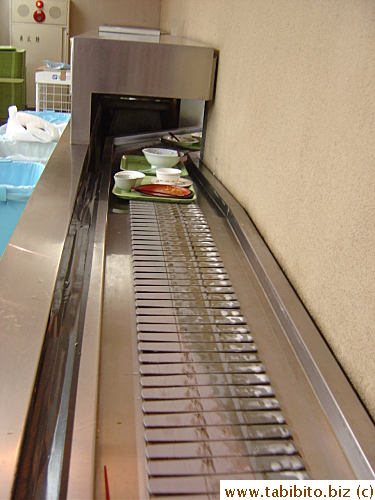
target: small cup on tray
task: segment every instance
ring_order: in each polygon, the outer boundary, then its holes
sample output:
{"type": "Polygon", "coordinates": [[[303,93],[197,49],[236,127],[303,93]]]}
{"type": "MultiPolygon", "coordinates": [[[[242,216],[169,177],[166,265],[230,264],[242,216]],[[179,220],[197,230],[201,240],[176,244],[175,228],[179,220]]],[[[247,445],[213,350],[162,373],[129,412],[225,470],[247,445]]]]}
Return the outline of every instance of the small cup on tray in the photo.
{"type": "Polygon", "coordinates": [[[164,168],[160,168],[156,169],[156,176],[158,180],[159,183],[163,184],[173,184],[171,185],[177,184],[180,178],[181,174],[181,170],[176,168],[170,168],[166,167],[164,168]]]}
{"type": "Polygon", "coordinates": [[[130,192],[133,187],[137,187],[141,185],[142,181],[145,176],[145,174],[141,172],[128,170],[124,170],[116,173],[114,177],[115,184],[118,189],[122,191],[130,192]]]}

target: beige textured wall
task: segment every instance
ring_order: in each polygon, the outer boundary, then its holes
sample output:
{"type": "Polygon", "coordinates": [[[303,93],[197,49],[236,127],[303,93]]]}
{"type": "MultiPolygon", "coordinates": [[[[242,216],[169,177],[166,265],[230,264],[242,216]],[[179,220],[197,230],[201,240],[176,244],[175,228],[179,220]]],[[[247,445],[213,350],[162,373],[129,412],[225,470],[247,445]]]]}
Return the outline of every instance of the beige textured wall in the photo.
{"type": "Polygon", "coordinates": [[[142,27],[159,28],[160,12],[160,6],[161,0],[71,0],[70,31],[73,36],[95,29],[102,24],[115,24],[142,27]]]}
{"type": "Polygon", "coordinates": [[[209,118],[204,162],[241,202],[251,216],[349,376],[371,413],[375,418],[375,299],[375,160],[375,3],[370,0],[170,0],[162,0],[161,28],[211,44],[220,51],[216,99],[209,118]]]}

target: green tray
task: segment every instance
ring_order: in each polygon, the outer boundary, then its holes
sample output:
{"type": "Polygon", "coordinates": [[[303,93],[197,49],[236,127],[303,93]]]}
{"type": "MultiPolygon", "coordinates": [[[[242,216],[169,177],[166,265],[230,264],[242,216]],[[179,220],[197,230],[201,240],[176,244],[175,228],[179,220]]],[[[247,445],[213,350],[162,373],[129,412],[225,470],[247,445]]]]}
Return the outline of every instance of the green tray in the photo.
{"type": "MultiPolygon", "coordinates": [[[[132,170],[139,171],[147,175],[156,176],[156,168],[151,166],[148,162],[144,156],[134,155],[126,155],[126,162],[122,157],[121,159],[120,170],[132,170]]],[[[181,177],[185,177],[189,175],[183,163],[179,162],[175,167],[181,170],[181,177]]]]}
{"type": "MultiPolygon", "coordinates": [[[[196,199],[196,194],[192,185],[188,188],[195,194],[192,198],[180,198],[164,197],[148,195],[145,195],[135,191],[128,192],[120,190],[114,185],[112,192],[115,195],[120,198],[127,200],[150,201],[158,202],[171,203],[188,204],[194,202],[196,199]]],[[[141,184],[150,184],[150,176],[145,176],[141,184]]]]}
{"type": "Polygon", "coordinates": [[[161,141],[174,147],[185,149],[193,151],[199,151],[201,148],[201,140],[195,143],[190,143],[189,140],[192,139],[196,139],[190,134],[184,134],[180,135],[176,135],[181,140],[177,141],[172,137],[168,135],[162,137],[161,141]],[[184,141],[184,138],[186,138],[186,141],[184,141]]]}

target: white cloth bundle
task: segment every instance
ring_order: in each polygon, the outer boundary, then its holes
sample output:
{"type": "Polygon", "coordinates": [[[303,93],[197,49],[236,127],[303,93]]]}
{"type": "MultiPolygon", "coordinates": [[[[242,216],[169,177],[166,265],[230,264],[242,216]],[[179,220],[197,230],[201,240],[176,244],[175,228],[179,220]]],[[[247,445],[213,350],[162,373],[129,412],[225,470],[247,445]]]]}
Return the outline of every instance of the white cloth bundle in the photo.
{"type": "Polygon", "coordinates": [[[6,139],[13,141],[40,142],[46,143],[56,141],[60,138],[60,129],[55,125],[37,116],[24,112],[19,112],[16,106],[10,106],[8,109],[9,118],[7,123],[5,135],[6,139]]]}

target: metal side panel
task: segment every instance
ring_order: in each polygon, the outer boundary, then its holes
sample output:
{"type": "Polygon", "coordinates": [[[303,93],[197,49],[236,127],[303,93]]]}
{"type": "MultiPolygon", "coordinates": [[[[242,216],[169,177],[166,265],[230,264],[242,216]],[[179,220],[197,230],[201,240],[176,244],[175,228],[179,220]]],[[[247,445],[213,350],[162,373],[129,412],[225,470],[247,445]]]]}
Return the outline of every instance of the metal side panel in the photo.
{"type": "MultiPolygon", "coordinates": [[[[217,203],[228,222],[229,227],[240,243],[241,249],[256,275],[263,292],[288,342],[292,347],[293,353],[299,361],[303,369],[344,453],[347,457],[357,477],[361,479],[373,479],[375,475],[375,429],[372,421],[339,365],[296,294],[246,213],[239,204],[218,181],[195,155],[195,162],[191,172],[195,172],[197,181],[203,186],[210,199],[217,203]]],[[[240,279],[239,286],[244,285],[240,279]]]]}
{"type": "Polygon", "coordinates": [[[105,273],[101,343],[97,433],[95,477],[95,498],[105,498],[105,470],[106,470],[111,498],[147,498],[146,464],[143,435],[140,376],[137,349],[134,296],[132,284],[132,265],[129,214],[110,213],[108,217],[108,229],[106,245],[105,273]]]}
{"type": "MultiPolygon", "coordinates": [[[[75,408],[69,469],[69,479],[67,489],[67,498],[93,498],[95,483],[94,471],[96,448],[97,426],[97,413],[99,393],[99,372],[101,341],[102,311],[104,284],[106,238],[107,232],[108,202],[108,192],[110,169],[102,168],[102,172],[95,226],[95,234],[89,287],[87,296],[86,315],[83,332],[76,400],[75,408]]],[[[112,146],[105,145],[102,162],[106,162],[112,146]]]]}
{"type": "Polygon", "coordinates": [[[87,151],[87,147],[69,145],[70,130],[68,125],[42,175],[18,223],[0,262],[0,398],[2,402],[0,409],[0,498],[10,498],[21,442],[25,428],[28,411],[32,395],[47,323],[49,318],[52,297],[61,256],[75,200],[79,180],[87,151]]]}

